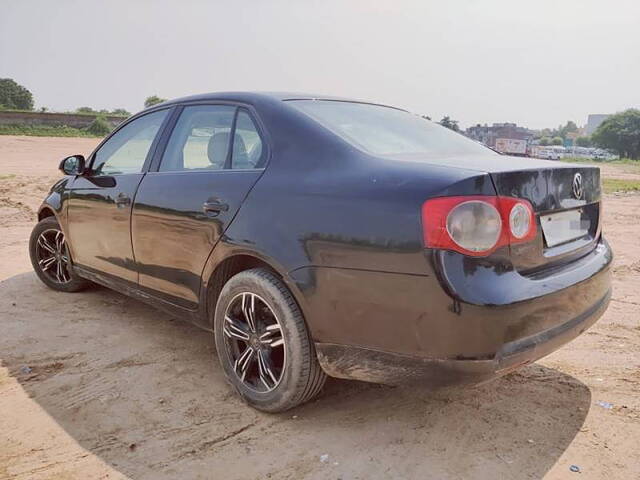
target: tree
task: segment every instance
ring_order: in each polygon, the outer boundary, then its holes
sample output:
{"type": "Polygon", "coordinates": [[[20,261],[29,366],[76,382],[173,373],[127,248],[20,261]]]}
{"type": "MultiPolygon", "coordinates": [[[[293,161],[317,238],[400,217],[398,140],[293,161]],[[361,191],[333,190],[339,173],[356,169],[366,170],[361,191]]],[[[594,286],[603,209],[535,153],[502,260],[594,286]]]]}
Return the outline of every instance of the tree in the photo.
{"type": "Polygon", "coordinates": [[[111,132],[113,128],[105,118],[101,116],[96,116],[96,118],[86,127],[86,131],[94,135],[99,136],[105,136],[111,132]]]}
{"type": "Polygon", "coordinates": [[[549,137],[545,136],[542,136],[539,141],[539,145],[543,146],[547,146],[551,144],[551,140],[549,137]]]}
{"type": "Polygon", "coordinates": [[[7,109],[32,110],[34,107],[33,96],[29,90],[15,82],[14,80],[8,78],[0,79],[0,107],[7,109]]]}
{"type": "Polygon", "coordinates": [[[640,109],[628,109],[610,116],[604,122],[603,121],[592,135],[592,139],[593,143],[602,148],[614,150],[621,157],[628,157],[636,160],[640,160],[640,109]]]}
{"type": "Polygon", "coordinates": [[[121,108],[116,108],[118,109],[114,109],[111,113],[114,115],[126,116],[130,116],[132,114],[126,110],[121,108]]]}
{"type": "Polygon", "coordinates": [[[85,114],[96,113],[95,110],[90,107],[80,107],[76,109],[77,114],[78,113],[83,113],[85,114]]]}
{"type": "Polygon", "coordinates": [[[163,102],[167,100],[162,98],[161,98],[156,95],[152,95],[154,96],[147,97],[147,98],[144,102],[145,109],[146,108],[163,102]]]}
{"type": "Polygon", "coordinates": [[[561,126],[558,130],[558,136],[562,137],[563,139],[566,138],[568,133],[577,132],[578,128],[575,122],[571,121],[568,121],[565,126],[561,126]]]}
{"type": "Polygon", "coordinates": [[[551,140],[551,145],[563,145],[563,138],[559,136],[557,136],[552,139],[551,140]]]}
{"type": "Polygon", "coordinates": [[[577,146],[582,147],[591,147],[592,143],[591,138],[587,136],[582,136],[584,137],[578,137],[575,142],[577,146]]]}
{"type": "Polygon", "coordinates": [[[459,130],[458,121],[450,119],[450,117],[445,115],[439,123],[441,125],[454,131],[458,132],[459,130]]]}

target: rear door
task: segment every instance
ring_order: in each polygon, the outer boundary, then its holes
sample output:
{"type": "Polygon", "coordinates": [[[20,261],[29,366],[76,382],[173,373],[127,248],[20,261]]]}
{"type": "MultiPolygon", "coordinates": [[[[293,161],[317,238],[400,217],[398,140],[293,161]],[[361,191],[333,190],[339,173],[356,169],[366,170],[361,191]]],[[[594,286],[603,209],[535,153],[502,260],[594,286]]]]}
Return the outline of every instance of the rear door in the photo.
{"type": "Polygon", "coordinates": [[[68,205],[68,223],[67,227],[74,264],[111,275],[136,283],[137,277],[130,236],[130,225],[132,202],[146,166],[150,160],[162,126],[168,115],[168,108],[138,117],[120,128],[97,149],[90,159],[91,170],[84,175],[76,177],[71,187],[68,205]]]}
{"type": "Polygon", "coordinates": [[[266,145],[254,119],[248,109],[226,104],[183,106],[161,156],[141,183],[133,206],[132,223],[132,241],[138,269],[140,286],[165,300],[186,308],[195,309],[198,303],[202,270],[212,250],[234,217],[251,188],[262,174],[267,155],[266,145]]]}

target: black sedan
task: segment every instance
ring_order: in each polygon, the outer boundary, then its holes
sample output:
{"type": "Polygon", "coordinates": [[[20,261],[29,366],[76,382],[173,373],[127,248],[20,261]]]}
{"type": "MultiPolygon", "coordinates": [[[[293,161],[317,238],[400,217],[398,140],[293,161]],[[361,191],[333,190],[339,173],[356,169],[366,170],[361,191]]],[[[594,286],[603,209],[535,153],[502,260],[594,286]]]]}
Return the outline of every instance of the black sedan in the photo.
{"type": "Polygon", "coordinates": [[[213,332],[218,356],[230,383],[249,404],[264,411],[284,411],[316,396],[328,376],[392,384],[412,381],[435,386],[486,381],[542,357],[583,332],[606,310],[611,292],[609,269],[613,255],[601,232],[601,188],[598,168],[503,156],[460,135],[403,110],[377,104],[308,95],[225,93],[193,96],[166,102],[132,116],[107,137],[87,159],[77,154],[61,162],[64,177],[54,185],[39,211],[39,221],[31,235],[30,252],[35,272],[48,287],[65,292],[76,292],[95,282],[140,299],[213,332]]]}

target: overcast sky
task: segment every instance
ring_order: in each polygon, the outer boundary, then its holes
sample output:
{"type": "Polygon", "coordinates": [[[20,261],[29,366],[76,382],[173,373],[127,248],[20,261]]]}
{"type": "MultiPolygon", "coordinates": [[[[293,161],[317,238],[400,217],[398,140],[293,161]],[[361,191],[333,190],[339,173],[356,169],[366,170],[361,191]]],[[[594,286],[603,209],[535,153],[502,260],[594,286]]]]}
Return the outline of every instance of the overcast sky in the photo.
{"type": "Polygon", "coordinates": [[[82,106],[139,111],[145,98],[153,93],[168,98],[210,91],[256,90],[309,92],[361,98],[395,105],[439,119],[447,114],[464,125],[510,121],[533,128],[552,127],[571,119],[582,125],[588,113],[608,113],[640,105],[640,0],[544,0],[410,1],[206,1],[54,1],[0,0],[0,78],[10,77],[33,91],[37,107],[45,106],[53,110],[69,110],[82,106]]]}

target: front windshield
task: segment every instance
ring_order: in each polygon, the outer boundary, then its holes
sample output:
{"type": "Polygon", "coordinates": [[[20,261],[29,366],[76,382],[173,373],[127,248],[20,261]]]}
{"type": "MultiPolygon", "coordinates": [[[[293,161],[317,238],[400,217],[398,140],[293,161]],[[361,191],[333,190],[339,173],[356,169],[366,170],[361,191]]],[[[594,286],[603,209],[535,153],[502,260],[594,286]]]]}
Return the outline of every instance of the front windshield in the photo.
{"type": "Polygon", "coordinates": [[[358,148],[374,155],[412,157],[417,156],[449,156],[454,155],[493,154],[491,150],[459,134],[426,119],[399,109],[371,104],[329,100],[290,100],[289,103],[358,148]]]}

